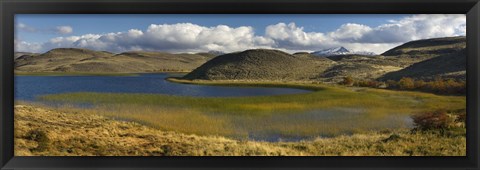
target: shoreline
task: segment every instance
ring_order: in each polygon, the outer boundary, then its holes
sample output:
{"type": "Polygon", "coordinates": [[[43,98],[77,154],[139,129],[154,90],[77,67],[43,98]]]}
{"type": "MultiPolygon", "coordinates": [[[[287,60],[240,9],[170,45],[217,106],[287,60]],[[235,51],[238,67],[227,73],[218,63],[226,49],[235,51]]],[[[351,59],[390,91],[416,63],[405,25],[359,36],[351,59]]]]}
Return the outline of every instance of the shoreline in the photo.
{"type": "Polygon", "coordinates": [[[216,81],[208,80],[190,80],[182,79],[178,77],[168,77],[164,80],[175,83],[185,84],[204,85],[221,86],[252,87],[266,87],[289,88],[293,88],[306,90],[317,91],[324,90],[330,87],[322,83],[315,83],[303,81],[294,82],[290,81],[289,82],[275,81],[260,81],[254,80],[250,81],[240,80],[242,81],[228,80],[214,80],[216,81]]]}

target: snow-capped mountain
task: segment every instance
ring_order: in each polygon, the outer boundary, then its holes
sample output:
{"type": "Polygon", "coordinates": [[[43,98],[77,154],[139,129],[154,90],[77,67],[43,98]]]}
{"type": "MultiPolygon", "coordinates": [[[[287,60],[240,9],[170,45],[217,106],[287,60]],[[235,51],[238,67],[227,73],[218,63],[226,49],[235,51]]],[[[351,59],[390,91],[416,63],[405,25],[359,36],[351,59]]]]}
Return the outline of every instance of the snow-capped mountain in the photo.
{"type": "Polygon", "coordinates": [[[310,53],[316,56],[323,56],[340,55],[349,54],[350,52],[349,50],[343,47],[335,47],[337,48],[322,49],[324,50],[317,51],[310,53]]]}
{"type": "Polygon", "coordinates": [[[376,55],[376,54],[372,52],[362,51],[351,51],[343,47],[334,47],[336,48],[331,48],[318,51],[317,51],[310,53],[316,56],[325,56],[342,55],[354,54],[365,55],[376,55]]]}

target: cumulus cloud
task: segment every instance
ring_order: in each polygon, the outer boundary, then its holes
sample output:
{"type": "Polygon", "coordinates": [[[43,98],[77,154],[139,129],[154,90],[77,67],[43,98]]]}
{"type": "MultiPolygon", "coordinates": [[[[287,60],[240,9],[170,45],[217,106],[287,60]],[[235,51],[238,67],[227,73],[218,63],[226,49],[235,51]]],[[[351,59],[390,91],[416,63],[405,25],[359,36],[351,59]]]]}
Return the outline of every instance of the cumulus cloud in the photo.
{"type": "Polygon", "coordinates": [[[16,30],[21,31],[29,32],[34,33],[48,33],[53,34],[51,33],[60,34],[69,34],[73,33],[73,28],[70,26],[65,25],[63,26],[59,26],[52,28],[36,28],[23,23],[20,23],[16,24],[16,30]]]}
{"type": "Polygon", "coordinates": [[[73,28],[70,26],[59,26],[55,28],[55,32],[59,34],[71,34],[73,32],[73,28]]]}
{"type": "Polygon", "coordinates": [[[454,15],[445,14],[433,15],[428,15],[416,15],[404,18],[400,20],[396,21],[390,21],[390,23],[379,26],[365,33],[361,38],[360,42],[371,43],[396,43],[428,38],[465,35],[466,31],[466,16],[462,14],[454,15]]]}
{"type": "Polygon", "coordinates": [[[303,27],[297,27],[295,23],[291,23],[287,24],[283,23],[277,23],[279,24],[267,26],[266,29],[265,37],[272,39],[275,43],[275,47],[284,48],[288,48],[293,50],[297,50],[303,48],[311,48],[326,41],[328,38],[323,33],[313,32],[304,32],[303,27]]]}
{"type": "Polygon", "coordinates": [[[36,32],[37,30],[33,27],[27,25],[23,23],[19,23],[16,25],[16,29],[23,31],[30,32],[36,32]]]}
{"type": "MultiPolygon", "coordinates": [[[[413,15],[397,20],[389,20],[385,24],[375,27],[354,23],[347,23],[330,32],[306,32],[302,26],[298,26],[294,23],[279,23],[266,26],[264,35],[256,35],[253,27],[249,26],[232,27],[225,25],[219,25],[211,27],[207,27],[190,23],[164,24],[153,24],[144,29],[133,29],[121,32],[98,34],[90,34],[75,36],[57,37],[43,43],[31,43],[20,41],[16,43],[17,51],[43,52],[53,48],[66,47],[75,47],[118,52],[137,50],[176,52],[199,52],[213,50],[231,52],[254,48],[280,49],[288,52],[305,51],[313,51],[328,48],[342,46],[357,51],[369,51],[380,53],[408,41],[428,38],[465,35],[466,29],[466,15],[460,15],[413,15]]],[[[66,34],[74,32],[70,26],[57,27],[59,33],[66,34]]]]}

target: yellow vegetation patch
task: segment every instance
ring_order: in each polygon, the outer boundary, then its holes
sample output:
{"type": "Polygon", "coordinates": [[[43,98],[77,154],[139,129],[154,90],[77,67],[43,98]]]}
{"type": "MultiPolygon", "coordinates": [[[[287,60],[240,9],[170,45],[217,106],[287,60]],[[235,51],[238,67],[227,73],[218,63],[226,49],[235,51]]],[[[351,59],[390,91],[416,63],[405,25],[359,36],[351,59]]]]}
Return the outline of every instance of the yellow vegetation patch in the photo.
{"type": "Polygon", "coordinates": [[[265,111],[270,112],[276,110],[301,110],[306,108],[307,107],[303,104],[295,103],[260,103],[256,104],[244,104],[238,105],[236,106],[242,109],[250,110],[265,111]]]}

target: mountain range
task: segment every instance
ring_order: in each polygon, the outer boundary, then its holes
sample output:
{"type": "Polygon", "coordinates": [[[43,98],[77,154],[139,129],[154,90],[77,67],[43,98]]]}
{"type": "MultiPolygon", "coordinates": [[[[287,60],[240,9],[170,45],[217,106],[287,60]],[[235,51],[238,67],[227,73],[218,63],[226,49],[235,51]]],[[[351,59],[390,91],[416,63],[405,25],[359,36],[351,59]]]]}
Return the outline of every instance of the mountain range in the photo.
{"type": "Polygon", "coordinates": [[[338,48],[324,51],[335,53],[344,53],[339,55],[331,55],[324,57],[319,57],[310,53],[296,53],[292,55],[276,50],[268,50],[264,49],[250,50],[218,56],[202,65],[182,78],[192,80],[198,79],[207,80],[238,80],[261,81],[265,80],[280,81],[306,81],[337,82],[342,81],[344,77],[349,76],[356,79],[369,80],[398,80],[404,77],[411,77],[419,79],[432,79],[439,76],[446,78],[450,78],[462,80],[466,80],[466,55],[465,53],[466,41],[465,37],[447,37],[445,38],[440,38],[421,40],[409,42],[389,50],[381,55],[369,55],[347,54],[348,49],[342,48],[338,48]]]}
{"type": "Polygon", "coordinates": [[[116,54],[108,52],[74,48],[64,48],[54,49],[42,54],[28,53],[17,53],[15,61],[15,72],[106,72],[127,73],[150,72],[189,72],[184,77],[185,79],[220,80],[262,80],[285,81],[306,81],[339,82],[346,76],[350,76],[359,79],[397,80],[403,77],[411,77],[419,79],[431,79],[437,76],[465,80],[466,78],[466,56],[465,52],[466,40],[463,36],[420,40],[408,42],[378,55],[366,52],[353,52],[343,47],[328,49],[310,53],[305,52],[290,54],[277,50],[253,49],[240,52],[226,53],[214,51],[192,54],[174,54],[162,52],[155,52],[135,51],[116,54]]]}

